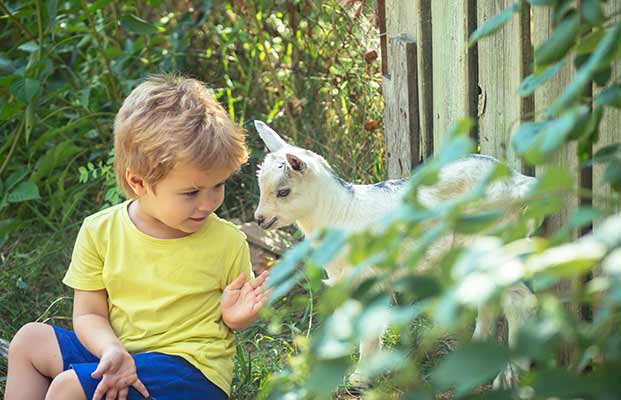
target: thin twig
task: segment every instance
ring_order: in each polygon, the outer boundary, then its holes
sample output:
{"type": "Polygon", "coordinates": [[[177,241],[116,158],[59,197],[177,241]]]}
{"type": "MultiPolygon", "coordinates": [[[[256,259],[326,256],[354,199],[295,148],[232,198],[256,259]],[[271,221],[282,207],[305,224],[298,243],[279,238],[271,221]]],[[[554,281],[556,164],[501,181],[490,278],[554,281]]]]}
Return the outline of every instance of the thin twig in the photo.
{"type": "Polygon", "coordinates": [[[9,160],[10,160],[15,149],[19,138],[23,129],[25,119],[22,119],[20,124],[14,134],[14,140],[8,153],[3,163],[0,167],[0,176],[2,176],[2,173],[8,164],[9,160]]]}

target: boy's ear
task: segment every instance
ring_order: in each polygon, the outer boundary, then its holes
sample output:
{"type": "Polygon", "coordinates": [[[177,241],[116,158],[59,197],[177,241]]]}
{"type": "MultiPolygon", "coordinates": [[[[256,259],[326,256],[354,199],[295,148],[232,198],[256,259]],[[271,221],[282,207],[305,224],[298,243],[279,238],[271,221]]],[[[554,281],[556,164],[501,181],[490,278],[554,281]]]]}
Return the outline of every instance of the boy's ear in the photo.
{"type": "Polygon", "coordinates": [[[267,125],[261,121],[255,119],[254,123],[258,133],[264,143],[270,152],[275,152],[285,147],[289,146],[276,132],[267,125]]]}
{"type": "Polygon", "coordinates": [[[307,164],[300,158],[292,154],[288,153],[286,156],[287,161],[292,170],[303,174],[307,167],[307,164]]]}
{"type": "Polygon", "coordinates": [[[125,174],[125,178],[128,184],[134,192],[136,196],[141,196],[146,193],[147,188],[144,179],[140,176],[134,173],[128,169],[126,169],[125,174]]]}

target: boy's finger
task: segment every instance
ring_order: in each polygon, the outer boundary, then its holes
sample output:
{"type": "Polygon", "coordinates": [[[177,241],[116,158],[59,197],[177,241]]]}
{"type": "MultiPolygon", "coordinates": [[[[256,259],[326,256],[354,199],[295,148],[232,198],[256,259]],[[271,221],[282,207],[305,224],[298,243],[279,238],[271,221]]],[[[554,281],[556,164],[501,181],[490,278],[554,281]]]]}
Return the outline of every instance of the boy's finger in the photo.
{"type": "Polygon", "coordinates": [[[106,393],[107,389],[107,384],[102,380],[97,386],[93,396],[92,400],[101,400],[104,394],[106,393]]]}
{"type": "Polygon", "coordinates": [[[95,379],[97,379],[101,377],[108,370],[109,366],[108,362],[105,360],[101,361],[100,361],[96,369],[91,373],[91,377],[95,379]]]}
{"type": "Polygon", "coordinates": [[[255,288],[262,286],[265,282],[268,276],[268,271],[265,271],[262,273],[256,278],[250,281],[250,282],[254,289],[255,288]]]}
{"type": "Polygon", "coordinates": [[[128,387],[126,387],[124,388],[119,390],[118,395],[118,400],[127,400],[128,391],[128,387]]]}
{"type": "Polygon", "coordinates": [[[238,277],[225,288],[225,290],[237,290],[241,289],[244,285],[245,281],[245,276],[242,272],[238,277]]]}
{"type": "Polygon", "coordinates": [[[136,381],[132,384],[132,388],[133,387],[146,398],[150,397],[149,396],[149,393],[145,386],[144,385],[140,380],[141,379],[136,379],[136,381]]]}
{"type": "Polygon", "coordinates": [[[257,312],[262,309],[265,305],[267,301],[267,297],[262,297],[254,306],[253,308],[254,312],[257,312]]]}
{"type": "Polygon", "coordinates": [[[110,388],[106,393],[106,400],[117,400],[117,390],[113,388],[110,388]]]}

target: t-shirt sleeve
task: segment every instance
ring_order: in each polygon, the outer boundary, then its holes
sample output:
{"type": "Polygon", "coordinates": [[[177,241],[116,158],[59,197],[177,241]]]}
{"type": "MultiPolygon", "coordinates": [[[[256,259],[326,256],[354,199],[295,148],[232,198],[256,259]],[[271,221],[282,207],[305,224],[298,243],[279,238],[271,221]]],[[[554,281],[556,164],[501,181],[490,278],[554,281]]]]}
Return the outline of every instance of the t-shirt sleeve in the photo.
{"type": "Polygon", "coordinates": [[[99,290],[105,288],[102,276],[103,264],[103,259],[97,251],[92,233],[89,229],[89,225],[85,222],[82,226],[78,234],[74,247],[69,268],[62,282],[66,285],[75,289],[82,290],[99,290]]]}
{"type": "Polygon", "coordinates": [[[240,273],[244,272],[246,276],[246,282],[254,278],[251,262],[249,247],[247,242],[244,238],[241,245],[236,254],[233,258],[233,260],[229,267],[224,280],[222,288],[223,289],[238,277],[240,273]]]}

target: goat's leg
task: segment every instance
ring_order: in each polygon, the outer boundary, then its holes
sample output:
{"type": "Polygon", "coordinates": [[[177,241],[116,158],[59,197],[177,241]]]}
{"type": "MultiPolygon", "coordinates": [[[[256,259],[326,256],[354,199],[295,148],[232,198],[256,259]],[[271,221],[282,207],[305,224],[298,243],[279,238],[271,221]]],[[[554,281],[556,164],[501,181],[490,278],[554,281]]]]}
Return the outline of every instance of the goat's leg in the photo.
{"type": "Polygon", "coordinates": [[[379,337],[369,337],[361,339],[359,350],[359,359],[355,370],[348,378],[348,384],[355,387],[363,388],[368,386],[370,380],[368,375],[364,371],[365,367],[369,364],[371,357],[379,351],[383,346],[383,335],[388,327],[384,326],[379,337]]]}
{"type": "Polygon", "coordinates": [[[473,335],[473,340],[476,341],[488,338],[495,333],[496,318],[496,314],[491,308],[486,306],[481,306],[478,311],[476,325],[473,335]]]}
{"type": "MultiPolygon", "coordinates": [[[[520,283],[510,289],[506,296],[503,298],[502,305],[503,311],[507,320],[508,328],[508,342],[510,349],[516,346],[519,331],[528,319],[535,315],[537,304],[537,298],[524,284],[520,283]]],[[[518,381],[518,376],[520,371],[528,371],[530,368],[530,359],[522,358],[520,359],[512,360],[504,371],[499,374],[494,381],[493,388],[510,387],[518,381]]]]}

